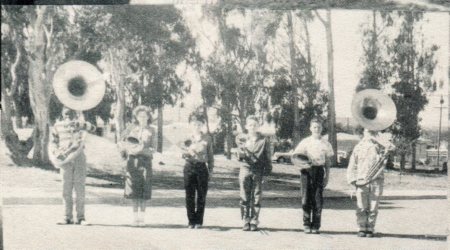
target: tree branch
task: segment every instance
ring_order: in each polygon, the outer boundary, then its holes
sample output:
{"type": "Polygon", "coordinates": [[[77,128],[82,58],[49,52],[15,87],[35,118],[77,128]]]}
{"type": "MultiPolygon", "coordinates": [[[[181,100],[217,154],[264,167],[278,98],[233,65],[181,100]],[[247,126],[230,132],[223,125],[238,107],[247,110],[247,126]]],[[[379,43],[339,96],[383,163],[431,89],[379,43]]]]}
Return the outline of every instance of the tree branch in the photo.
{"type": "Polygon", "coordinates": [[[17,38],[17,36],[14,30],[12,30],[12,37],[14,42],[15,40],[16,55],[15,60],[11,66],[10,70],[11,76],[11,82],[10,91],[6,90],[6,94],[10,96],[14,95],[16,91],[18,86],[17,81],[17,77],[16,70],[19,63],[21,59],[21,54],[22,56],[21,50],[19,45],[20,43],[16,40],[17,38]]]}
{"type": "Polygon", "coordinates": [[[323,24],[325,26],[327,26],[328,22],[323,19],[320,15],[317,10],[314,10],[314,11],[316,15],[323,24]]]}

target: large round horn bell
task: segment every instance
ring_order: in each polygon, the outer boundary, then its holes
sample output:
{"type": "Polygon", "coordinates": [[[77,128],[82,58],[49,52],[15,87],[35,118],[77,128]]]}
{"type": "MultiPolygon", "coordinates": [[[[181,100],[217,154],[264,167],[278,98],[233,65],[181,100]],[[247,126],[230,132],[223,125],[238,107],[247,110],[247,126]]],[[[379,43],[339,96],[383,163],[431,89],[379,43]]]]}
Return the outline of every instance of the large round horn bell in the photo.
{"type": "Polygon", "coordinates": [[[372,89],[367,89],[356,93],[353,99],[351,107],[353,116],[358,123],[363,127],[370,130],[377,131],[385,129],[391,125],[392,125],[396,118],[396,114],[397,112],[395,104],[391,98],[387,95],[382,93],[380,90],[372,89]]]}
{"type": "Polygon", "coordinates": [[[63,64],[56,70],[53,80],[53,86],[54,92],[58,99],[66,106],[74,110],[88,110],[98,105],[103,98],[106,88],[105,82],[102,74],[98,71],[96,67],[91,64],[84,61],[74,60],[63,64]]]}

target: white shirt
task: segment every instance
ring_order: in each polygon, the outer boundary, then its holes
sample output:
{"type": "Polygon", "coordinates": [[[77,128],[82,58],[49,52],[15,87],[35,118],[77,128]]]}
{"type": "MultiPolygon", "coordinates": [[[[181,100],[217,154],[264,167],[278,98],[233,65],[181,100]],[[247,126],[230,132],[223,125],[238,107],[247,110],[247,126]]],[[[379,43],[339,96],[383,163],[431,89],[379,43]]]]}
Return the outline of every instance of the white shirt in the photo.
{"type": "Polygon", "coordinates": [[[326,158],[333,156],[334,154],[331,144],[327,141],[321,138],[317,139],[311,136],[309,136],[301,141],[295,149],[293,153],[299,153],[307,155],[311,161],[313,166],[318,166],[325,165],[326,161],[326,158]]]}

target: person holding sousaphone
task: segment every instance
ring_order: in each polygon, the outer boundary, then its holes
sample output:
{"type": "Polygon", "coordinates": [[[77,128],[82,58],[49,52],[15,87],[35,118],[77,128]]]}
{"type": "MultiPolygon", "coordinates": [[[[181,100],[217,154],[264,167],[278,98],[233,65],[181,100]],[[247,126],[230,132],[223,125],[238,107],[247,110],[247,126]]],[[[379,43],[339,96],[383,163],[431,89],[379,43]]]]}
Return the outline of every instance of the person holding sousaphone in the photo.
{"type": "Polygon", "coordinates": [[[246,120],[246,128],[248,132],[247,134],[240,135],[237,144],[244,156],[245,164],[241,166],[239,175],[240,193],[240,198],[241,216],[244,223],[243,227],[243,231],[258,231],[259,217],[261,207],[262,187],[263,177],[269,175],[272,170],[270,140],[262,134],[259,130],[260,125],[257,117],[253,116],[249,116],[246,120]]]}
{"type": "Polygon", "coordinates": [[[214,167],[214,160],[212,138],[207,134],[202,132],[205,120],[205,117],[199,114],[194,114],[189,118],[192,130],[188,137],[181,146],[183,151],[182,158],[186,161],[183,172],[184,174],[184,181],[186,208],[188,220],[188,228],[193,229],[198,229],[202,228],[205,209],[207,192],[208,190],[208,182],[212,175],[214,167]]]}
{"type": "Polygon", "coordinates": [[[384,176],[383,171],[389,154],[394,148],[393,144],[388,141],[381,143],[379,139],[380,135],[378,131],[383,130],[390,126],[394,122],[396,115],[396,108],[394,102],[386,95],[377,90],[369,89],[357,93],[352,103],[352,112],[354,117],[361,126],[364,127],[364,135],[360,142],[354,147],[347,170],[347,182],[356,188],[357,207],[356,214],[359,230],[357,235],[360,237],[374,237],[375,232],[374,230],[378,212],[379,201],[383,192],[384,176]]]}
{"type": "Polygon", "coordinates": [[[53,127],[51,133],[51,138],[49,146],[49,157],[55,167],[59,168],[62,179],[63,187],[63,201],[65,208],[65,215],[63,220],[57,224],[74,224],[73,217],[73,200],[72,195],[74,189],[76,194],[76,205],[77,219],[76,224],[87,225],[85,217],[85,191],[86,169],[86,157],[84,151],[85,131],[94,132],[96,127],[87,122],[80,121],[77,112],[65,106],[62,111],[62,119],[56,122],[53,127]]]}
{"type": "Polygon", "coordinates": [[[62,64],[56,71],[54,75],[52,85],[54,93],[58,99],[64,106],[62,110],[62,120],[56,122],[53,127],[51,133],[52,137],[49,144],[49,157],[54,166],[60,169],[63,187],[63,200],[65,208],[65,218],[57,224],[73,224],[73,203],[72,194],[74,188],[76,195],[76,205],[77,219],[76,223],[82,225],[88,225],[85,218],[85,190],[86,168],[86,158],[84,152],[84,144],[86,132],[95,132],[95,126],[82,120],[78,114],[85,110],[90,109],[98,105],[104,95],[106,87],[103,76],[99,70],[93,65],[83,61],[73,60],[62,64]]]}
{"type": "Polygon", "coordinates": [[[301,187],[304,232],[308,234],[311,233],[318,234],[321,224],[321,217],[323,202],[323,190],[327,184],[329,179],[331,162],[330,158],[334,155],[331,144],[327,141],[322,139],[322,122],[317,118],[313,118],[310,123],[310,130],[312,135],[302,140],[295,149],[292,156],[292,160],[295,165],[300,167],[301,171],[300,179],[301,187]]]}
{"type": "Polygon", "coordinates": [[[138,106],[133,111],[133,116],[134,122],[125,129],[118,144],[122,158],[127,161],[126,170],[124,197],[133,200],[133,208],[134,220],[133,224],[136,226],[143,226],[145,222],[146,201],[151,199],[152,193],[152,163],[153,153],[157,143],[154,129],[148,125],[151,123],[151,110],[145,106],[138,106]]]}

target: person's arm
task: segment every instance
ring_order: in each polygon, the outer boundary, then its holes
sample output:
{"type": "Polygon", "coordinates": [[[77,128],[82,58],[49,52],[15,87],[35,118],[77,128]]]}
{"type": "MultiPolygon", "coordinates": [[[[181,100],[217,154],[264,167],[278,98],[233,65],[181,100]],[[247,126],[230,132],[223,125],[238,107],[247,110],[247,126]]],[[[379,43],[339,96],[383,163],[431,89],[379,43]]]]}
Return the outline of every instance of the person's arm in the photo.
{"type": "Polygon", "coordinates": [[[51,146],[55,149],[58,148],[60,139],[59,136],[58,130],[56,128],[56,124],[55,124],[51,131],[51,135],[50,142],[51,146]]]}
{"type": "Polygon", "coordinates": [[[127,158],[127,153],[126,149],[124,145],[124,141],[131,131],[132,129],[132,125],[129,125],[122,133],[117,143],[118,149],[119,147],[120,154],[124,160],[125,159],[127,158]]]}
{"type": "Polygon", "coordinates": [[[330,169],[332,165],[332,157],[334,156],[334,152],[330,143],[328,141],[326,144],[327,149],[326,147],[325,164],[325,174],[324,183],[324,187],[327,186],[329,180],[330,174],[330,169]]]}
{"type": "Polygon", "coordinates": [[[264,172],[265,175],[269,175],[272,171],[273,170],[272,161],[272,157],[271,144],[269,139],[267,138],[266,137],[265,146],[265,150],[267,162],[265,167],[264,172]]]}
{"type": "Polygon", "coordinates": [[[210,174],[211,175],[214,169],[214,160],[213,143],[212,136],[208,135],[207,148],[207,155],[208,167],[210,174]]]}
{"type": "Polygon", "coordinates": [[[349,162],[347,169],[347,180],[348,184],[355,185],[357,178],[357,172],[358,158],[356,152],[356,148],[355,148],[352,153],[350,157],[349,162]]]}
{"type": "Polygon", "coordinates": [[[294,150],[292,154],[296,154],[300,153],[301,154],[305,154],[306,156],[307,152],[306,147],[306,142],[307,141],[303,140],[299,143],[298,144],[294,150]]]}

